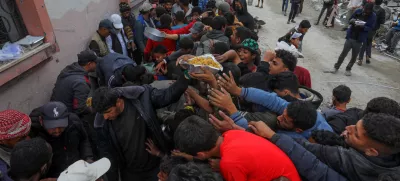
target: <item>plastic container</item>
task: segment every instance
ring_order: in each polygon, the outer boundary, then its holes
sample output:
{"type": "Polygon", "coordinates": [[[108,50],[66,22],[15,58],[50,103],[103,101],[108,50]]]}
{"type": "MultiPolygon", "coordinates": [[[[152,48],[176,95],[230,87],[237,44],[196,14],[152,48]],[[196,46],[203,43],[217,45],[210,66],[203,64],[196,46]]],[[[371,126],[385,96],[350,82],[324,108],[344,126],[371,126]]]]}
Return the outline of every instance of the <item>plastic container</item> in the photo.
{"type": "Polygon", "coordinates": [[[201,69],[202,66],[204,66],[208,69],[214,74],[218,73],[219,71],[223,71],[223,68],[221,64],[216,60],[214,56],[210,54],[205,54],[207,55],[197,56],[200,57],[205,57],[205,58],[209,57],[215,62],[220,65],[221,68],[219,68],[203,65],[195,65],[188,63],[194,58],[187,60],[189,61],[179,60],[179,64],[181,64],[184,68],[188,70],[189,73],[200,73],[198,74],[204,73],[201,69]]]}

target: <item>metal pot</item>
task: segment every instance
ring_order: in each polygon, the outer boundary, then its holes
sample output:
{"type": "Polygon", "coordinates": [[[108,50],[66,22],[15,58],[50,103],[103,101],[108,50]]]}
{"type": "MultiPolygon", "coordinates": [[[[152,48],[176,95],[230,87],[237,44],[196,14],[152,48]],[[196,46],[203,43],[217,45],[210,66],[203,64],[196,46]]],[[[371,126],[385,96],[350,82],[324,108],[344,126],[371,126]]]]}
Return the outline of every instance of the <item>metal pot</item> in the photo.
{"type": "Polygon", "coordinates": [[[160,42],[164,40],[165,36],[162,32],[154,28],[148,27],[146,27],[144,33],[144,34],[147,38],[152,40],[155,41],[160,42]]]}

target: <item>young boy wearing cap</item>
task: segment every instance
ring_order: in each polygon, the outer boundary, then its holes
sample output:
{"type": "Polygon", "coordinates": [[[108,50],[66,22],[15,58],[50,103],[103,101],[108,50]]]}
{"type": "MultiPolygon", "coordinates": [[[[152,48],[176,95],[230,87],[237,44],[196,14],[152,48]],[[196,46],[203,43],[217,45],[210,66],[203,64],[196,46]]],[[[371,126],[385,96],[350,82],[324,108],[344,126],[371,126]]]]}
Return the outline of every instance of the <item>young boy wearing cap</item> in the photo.
{"type": "Polygon", "coordinates": [[[31,121],[28,115],[22,113],[14,110],[6,110],[0,112],[0,122],[2,123],[0,127],[0,171],[2,175],[4,180],[9,181],[11,180],[8,174],[8,170],[10,167],[10,155],[12,150],[18,142],[24,140],[30,131],[31,125],[31,121]]]}
{"type": "Polygon", "coordinates": [[[44,139],[52,146],[53,152],[52,164],[49,171],[48,176],[56,179],[62,171],[77,160],[83,159],[89,162],[92,162],[93,158],[92,148],[85,130],[81,122],[82,122],[75,114],[69,113],[67,108],[62,102],[49,102],[41,107],[34,109],[30,115],[33,121],[31,129],[31,137],[39,137],[44,139]]]}
{"type": "Polygon", "coordinates": [[[108,46],[106,43],[106,37],[108,37],[111,33],[115,33],[115,30],[113,26],[111,21],[107,19],[103,19],[105,20],[100,21],[98,29],[94,35],[93,35],[89,45],[89,49],[95,52],[100,57],[102,57],[108,54],[109,52],[108,46]]]}
{"type": "Polygon", "coordinates": [[[57,181],[103,181],[102,177],[109,169],[111,165],[111,164],[110,160],[106,158],[103,158],[93,163],[89,163],[83,160],[80,160],[74,163],[68,167],[65,171],[61,173],[59,179],[58,177],[57,181]]]}
{"type": "Polygon", "coordinates": [[[92,109],[85,104],[90,93],[91,87],[88,75],[89,72],[93,72],[96,70],[96,66],[98,58],[94,52],[90,50],[86,50],[78,53],[78,62],[73,63],[62,70],[58,76],[51,97],[51,101],[59,101],[63,103],[67,106],[69,112],[72,112],[76,114],[81,117],[88,114],[92,113],[92,109]]]}
{"type": "MultiPolygon", "coordinates": [[[[18,143],[15,147],[12,152],[10,161],[11,167],[9,173],[14,181],[38,181],[43,178],[46,174],[51,164],[52,157],[53,155],[51,146],[47,142],[40,138],[32,138],[34,139],[25,140],[18,143]]],[[[43,180],[50,181],[56,181],[58,178],[49,178],[43,180]]],[[[9,181],[7,178],[5,181],[9,181]]]]}

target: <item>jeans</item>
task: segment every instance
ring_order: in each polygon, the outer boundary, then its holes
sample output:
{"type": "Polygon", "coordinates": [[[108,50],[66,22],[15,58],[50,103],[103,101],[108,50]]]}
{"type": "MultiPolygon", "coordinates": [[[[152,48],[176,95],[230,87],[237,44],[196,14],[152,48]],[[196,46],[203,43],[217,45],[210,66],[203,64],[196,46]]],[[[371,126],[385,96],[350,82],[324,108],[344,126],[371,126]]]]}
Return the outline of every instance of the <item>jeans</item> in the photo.
{"type": "Polygon", "coordinates": [[[400,30],[397,30],[393,28],[386,34],[386,43],[388,46],[388,50],[392,50],[397,47],[396,46],[396,45],[400,37],[399,34],[400,36],[400,30]]]}
{"type": "Polygon", "coordinates": [[[372,44],[373,38],[376,32],[377,31],[371,31],[368,33],[368,37],[366,42],[364,43],[363,44],[360,51],[359,56],[359,60],[363,60],[364,54],[366,52],[367,59],[370,58],[371,58],[372,44]]]}
{"type": "Polygon", "coordinates": [[[326,16],[327,17],[329,12],[330,12],[331,7],[332,9],[332,5],[328,5],[324,3],[323,6],[323,8],[322,8],[317,21],[316,23],[318,24],[322,16],[326,9],[327,11],[325,18],[326,20],[326,16]]]}
{"type": "Polygon", "coordinates": [[[289,0],[282,0],[282,11],[288,12],[287,11],[289,0]]]}
{"type": "Polygon", "coordinates": [[[295,17],[297,13],[297,11],[299,7],[299,3],[292,3],[291,6],[291,10],[289,16],[288,21],[293,20],[294,20],[295,17]]]}
{"type": "Polygon", "coordinates": [[[335,69],[339,69],[344,60],[348,54],[350,50],[352,50],[352,54],[351,59],[346,68],[346,71],[351,71],[352,66],[353,66],[356,61],[357,55],[359,54],[361,47],[361,42],[356,41],[358,40],[351,39],[347,39],[344,45],[344,47],[337,61],[334,66],[335,69]]]}

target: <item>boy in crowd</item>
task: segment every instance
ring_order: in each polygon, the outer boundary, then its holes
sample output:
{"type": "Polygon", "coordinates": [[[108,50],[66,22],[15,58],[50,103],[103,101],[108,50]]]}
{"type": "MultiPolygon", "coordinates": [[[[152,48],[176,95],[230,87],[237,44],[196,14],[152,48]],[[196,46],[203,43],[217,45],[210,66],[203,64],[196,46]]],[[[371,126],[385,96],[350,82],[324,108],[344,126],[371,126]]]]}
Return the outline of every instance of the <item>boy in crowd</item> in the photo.
{"type": "Polygon", "coordinates": [[[182,28],[188,24],[185,24],[184,21],[184,17],[185,15],[183,11],[177,11],[179,12],[175,13],[173,17],[174,17],[174,26],[171,27],[172,30],[174,30],[182,28]]]}
{"type": "MultiPolygon", "coordinates": [[[[166,61],[168,50],[162,45],[157,45],[152,51],[153,60],[156,66],[162,62],[166,61]]],[[[158,78],[157,80],[162,80],[166,79],[166,77],[162,76],[167,74],[167,68],[165,64],[163,63],[164,66],[159,66],[159,68],[154,71],[156,71],[155,74],[156,74],[158,78]]]]}
{"type": "Polygon", "coordinates": [[[174,3],[173,0],[165,0],[164,2],[164,6],[163,6],[167,12],[168,14],[172,15],[172,8],[174,3]]]}
{"type": "Polygon", "coordinates": [[[227,43],[229,42],[229,38],[225,36],[224,31],[227,23],[226,18],[225,18],[221,16],[218,16],[213,18],[211,26],[213,30],[212,30],[202,37],[200,41],[199,47],[197,48],[196,55],[198,56],[211,53],[211,49],[215,43],[219,42],[223,42],[227,43]]]}
{"type": "Polygon", "coordinates": [[[244,131],[236,130],[226,132],[220,137],[212,125],[201,118],[197,116],[192,116],[187,118],[179,126],[175,133],[174,138],[177,149],[203,160],[213,157],[221,157],[220,166],[220,171],[225,180],[229,181],[238,180],[247,180],[251,181],[266,180],[271,180],[283,176],[288,178],[293,181],[298,181],[300,178],[292,162],[281,150],[271,143],[252,134],[244,131]],[[188,134],[193,135],[188,138],[188,134]]]}
{"type": "Polygon", "coordinates": [[[303,39],[305,35],[311,27],[311,23],[307,20],[302,20],[299,25],[291,29],[287,34],[277,40],[280,42],[287,38],[285,37],[290,37],[295,33],[299,33],[303,34],[301,35],[299,40],[300,40],[299,46],[297,48],[300,53],[302,50],[303,39]]]}
{"type": "Polygon", "coordinates": [[[323,107],[321,111],[324,116],[326,119],[331,116],[335,115],[339,113],[345,112],[347,109],[347,105],[351,100],[351,92],[350,88],[345,85],[339,85],[333,89],[332,101],[332,105],[329,107],[323,107]]]}

